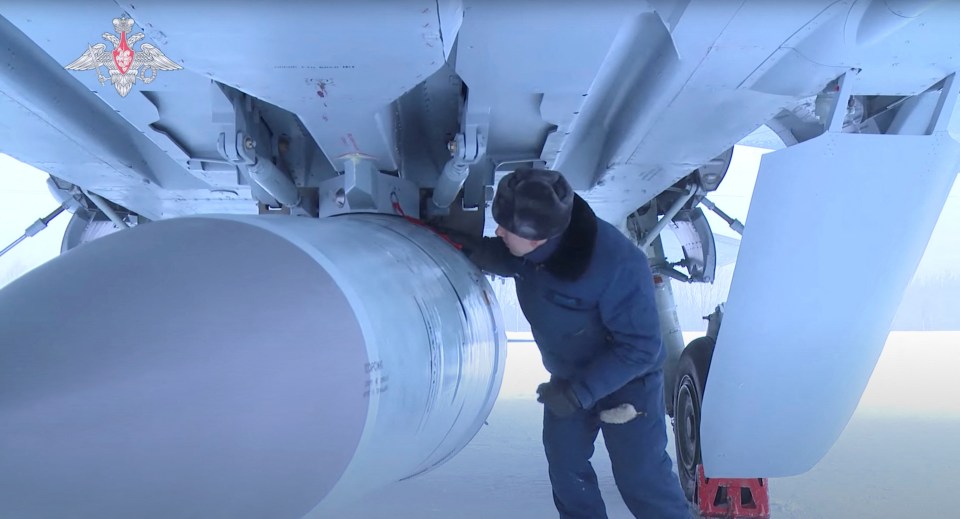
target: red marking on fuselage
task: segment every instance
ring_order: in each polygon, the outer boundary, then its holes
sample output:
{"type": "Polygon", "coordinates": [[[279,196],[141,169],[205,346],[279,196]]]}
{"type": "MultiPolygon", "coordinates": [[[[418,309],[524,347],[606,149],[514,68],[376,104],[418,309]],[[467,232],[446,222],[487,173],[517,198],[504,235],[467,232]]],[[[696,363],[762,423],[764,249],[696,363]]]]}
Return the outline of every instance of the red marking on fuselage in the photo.
{"type": "Polygon", "coordinates": [[[348,132],[347,137],[355,152],[360,152],[360,150],[355,138],[352,134],[353,133],[349,133],[348,132]]]}

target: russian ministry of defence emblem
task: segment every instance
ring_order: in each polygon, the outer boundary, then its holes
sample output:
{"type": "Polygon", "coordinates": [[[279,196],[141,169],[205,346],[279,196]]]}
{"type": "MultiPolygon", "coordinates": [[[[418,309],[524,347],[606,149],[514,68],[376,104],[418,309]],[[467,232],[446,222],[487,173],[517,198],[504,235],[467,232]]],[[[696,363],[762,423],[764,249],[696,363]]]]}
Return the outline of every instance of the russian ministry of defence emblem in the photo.
{"type": "Polygon", "coordinates": [[[65,66],[66,69],[78,71],[96,69],[99,82],[103,86],[107,79],[100,71],[100,67],[105,67],[109,74],[109,79],[121,96],[126,96],[138,78],[146,84],[152,83],[160,70],[177,70],[183,68],[168,58],[152,44],[142,43],[136,52],[131,46],[145,37],[143,33],[128,35],[133,28],[134,20],[126,17],[113,19],[113,26],[120,39],[109,33],[104,33],[102,37],[114,45],[113,51],[107,51],[105,43],[101,43],[91,46],[75,61],[65,66]]]}

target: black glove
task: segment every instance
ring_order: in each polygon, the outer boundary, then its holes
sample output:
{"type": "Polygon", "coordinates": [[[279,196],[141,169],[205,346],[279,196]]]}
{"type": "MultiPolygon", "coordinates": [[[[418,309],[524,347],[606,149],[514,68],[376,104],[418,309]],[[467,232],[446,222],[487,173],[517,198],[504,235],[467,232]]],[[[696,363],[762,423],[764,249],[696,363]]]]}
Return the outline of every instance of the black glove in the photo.
{"type": "Polygon", "coordinates": [[[557,380],[551,382],[540,384],[537,389],[538,396],[537,401],[544,404],[547,409],[559,418],[564,418],[570,416],[577,410],[581,408],[580,402],[567,381],[557,380]]]}

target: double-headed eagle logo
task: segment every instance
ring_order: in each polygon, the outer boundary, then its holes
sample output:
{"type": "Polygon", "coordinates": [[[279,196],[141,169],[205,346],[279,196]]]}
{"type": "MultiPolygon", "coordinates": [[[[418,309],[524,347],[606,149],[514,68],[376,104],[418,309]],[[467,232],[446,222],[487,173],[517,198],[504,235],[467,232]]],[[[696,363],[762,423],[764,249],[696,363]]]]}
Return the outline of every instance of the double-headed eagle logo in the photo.
{"type": "Polygon", "coordinates": [[[151,83],[156,77],[159,70],[177,70],[183,67],[167,58],[157,47],[148,43],[142,43],[136,52],[131,46],[145,37],[144,33],[138,33],[127,36],[133,28],[134,20],[123,16],[112,21],[116,33],[120,35],[119,39],[112,34],[104,32],[102,38],[114,44],[113,51],[107,51],[104,42],[91,46],[75,61],[64,67],[69,70],[85,70],[96,69],[100,84],[104,85],[107,79],[100,71],[101,66],[106,67],[111,82],[121,97],[126,96],[138,78],[146,84],[151,83]]]}

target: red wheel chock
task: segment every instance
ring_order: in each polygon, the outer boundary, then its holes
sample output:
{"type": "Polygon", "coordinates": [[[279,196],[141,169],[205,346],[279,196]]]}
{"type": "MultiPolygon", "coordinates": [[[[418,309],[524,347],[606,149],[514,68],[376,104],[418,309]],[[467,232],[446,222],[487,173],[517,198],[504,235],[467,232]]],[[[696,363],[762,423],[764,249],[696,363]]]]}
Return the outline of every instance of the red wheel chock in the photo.
{"type": "Polygon", "coordinates": [[[746,518],[756,518],[769,519],[769,500],[767,488],[767,480],[759,478],[743,479],[705,478],[703,466],[698,465],[698,478],[697,495],[700,513],[702,517],[735,519],[746,518]]]}

